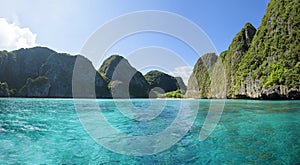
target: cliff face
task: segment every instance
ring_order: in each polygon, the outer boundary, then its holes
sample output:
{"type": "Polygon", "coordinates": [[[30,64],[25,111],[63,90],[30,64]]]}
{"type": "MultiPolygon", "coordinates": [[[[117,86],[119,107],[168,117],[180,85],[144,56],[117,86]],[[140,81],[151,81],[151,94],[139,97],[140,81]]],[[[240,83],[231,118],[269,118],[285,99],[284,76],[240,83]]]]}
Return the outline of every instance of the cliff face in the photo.
{"type": "MultiPolygon", "coordinates": [[[[227,51],[222,52],[214,65],[212,70],[217,70],[214,68],[224,68],[226,77],[226,96],[230,98],[249,98],[272,99],[299,99],[300,91],[300,15],[300,3],[296,0],[271,0],[269,4],[265,15],[257,31],[249,22],[244,27],[234,38],[227,51]]],[[[211,82],[216,78],[213,73],[209,74],[204,68],[202,63],[198,61],[194,68],[194,70],[189,82],[189,88],[195,89],[192,77],[194,76],[198,83],[198,90],[200,97],[204,96],[221,98],[215,94],[210,92],[213,87],[219,87],[223,84],[214,84],[211,82]],[[206,75],[210,75],[209,79],[206,75]]]]}
{"type": "Polygon", "coordinates": [[[99,69],[99,73],[103,75],[108,79],[109,83],[109,87],[114,98],[128,98],[132,97],[137,98],[146,98],[148,97],[149,89],[149,84],[141,73],[131,66],[127,60],[121,56],[115,55],[113,55],[104,61],[102,65],[99,69]]]}
{"type": "Polygon", "coordinates": [[[226,86],[227,96],[231,98],[235,96],[236,95],[234,87],[236,83],[235,75],[238,69],[239,64],[241,60],[249,48],[253,38],[256,32],[256,29],[250,23],[246,23],[244,27],[242,29],[234,38],[227,51],[223,52],[221,56],[226,76],[226,86]]]}
{"type": "MultiPolygon", "coordinates": [[[[66,54],[60,54],[47,48],[39,47],[34,48],[26,49],[22,49],[10,52],[4,51],[0,52],[0,81],[8,83],[7,84],[10,91],[11,89],[10,96],[31,97],[72,97],[72,80],[74,65],[77,58],[81,58],[85,69],[92,73],[95,73],[95,83],[96,95],[99,97],[107,97],[111,96],[107,87],[107,83],[93,67],[91,62],[82,56],[73,56],[66,54]]],[[[87,81],[87,73],[83,72],[78,77],[87,81]]],[[[84,95],[81,97],[89,97],[91,96],[84,95]]]]}
{"type": "Polygon", "coordinates": [[[19,93],[20,96],[33,97],[48,97],[49,95],[49,90],[51,86],[50,82],[49,81],[48,77],[42,76],[40,76],[34,79],[28,78],[26,83],[22,88],[19,93]]]}
{"type": "MultiPolygon", "coordinates": [[[[84,57],[79,55],[75,56],[67,55],[69,54],[54,53],[48,58],[47,62],[43,64],[40,70],[41,75],[48,77],[52,88],[49,89],[49,97],[72,97],[72,78],[74,69],[75,61],[80,60],[81,67],[80,68],[80,73],[74,78],[74,82],[82,83],[90,81],[89,79],[93,76],[95,77],[95,92],[97,97],[110,97],[109,91],[107,87],[107,83],[104,79],[94,68],[92,64],[89,60],[84,57]]],[[[91,97],[94,96],[90,93],[82,91],[83,95],[80,97],[91,97]]],[[[83,87],[86,84],[82,84],[83,87]]]]}
{"type": "Polygon", "coordinates": [[[236,81],[235,86],[236,92],[253,98],[278,99],[282,99],[289,98],[290,93],[295,93],[295,90],[299,92],[300,80],[300,21],[300,16],[299,12],[300,4],[298,0],[271,0],[268,5],[266,13],[260,25],[248,51],[242,59],[235,77],[236,81]]]}

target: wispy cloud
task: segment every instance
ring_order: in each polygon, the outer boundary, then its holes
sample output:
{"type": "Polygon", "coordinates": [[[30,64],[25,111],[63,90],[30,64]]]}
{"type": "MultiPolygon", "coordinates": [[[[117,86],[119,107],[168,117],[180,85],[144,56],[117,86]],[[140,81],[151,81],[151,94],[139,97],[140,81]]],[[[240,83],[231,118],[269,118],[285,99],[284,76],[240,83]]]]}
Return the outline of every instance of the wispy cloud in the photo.
{"type": "Polygon", "coordinates": [[[192,68],[188,66],[182,66],[178,67],[174,68],[174,69],[171,73],[170,71],[170,75],[172,75],[176,77],[181,77],[186,85],[187,85],[188,81],[189,78],[192,72],[192,68]]]}
{"type": "Polygon", "coordinates": [[[23,28],[17,25],[19,24],[15,23],[10,23],[4,18],[0,18],[0,50],[13,50],[21,48],[26,48],[36,46],[36,37],[37,35],[32,32],[31,31],[29,28],[23,28]]]}

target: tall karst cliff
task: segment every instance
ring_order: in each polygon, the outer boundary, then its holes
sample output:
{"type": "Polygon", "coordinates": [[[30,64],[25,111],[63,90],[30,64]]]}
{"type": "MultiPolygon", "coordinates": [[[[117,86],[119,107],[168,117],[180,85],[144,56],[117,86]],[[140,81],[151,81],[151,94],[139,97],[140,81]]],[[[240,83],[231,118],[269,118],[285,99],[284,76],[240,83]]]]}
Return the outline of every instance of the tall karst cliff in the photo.
{"type": "MultiPolygon", "coordinates": [[[[214,68],[223,66],[226,77],[226,96],[230,98],[250,98],[273,99],[299,99],[300,93],[300,26],[300,4],[298,0],[271,0],[267,8],[266,13],[262,19],[260,27],[256,30],[249,22],[244,27],[234,38],[227,51],[222,52],[214,65],[214,68]]],[[[208,84],[206,73],[202,74],[201,69],[203,65],[197,62],[192,75],[198,79],[199,89],[200,97],[205,95],[209,96],[211,89],[223,84],[208,84]],[[208,85],[203,86],[204,83],[208,85]]],[[[216,78],[213,74],[209,79],[212,80],[216,78]]],[[[210,97],[219,97],[212,93],[210,97]]]]}
{"type": "Polygon", "coordinates": [[[222,52],[220,56],[226,73],[226,86],[227,96],[231,98],[236,94],[235,91],[234,87],[236,83],[236,81],[235,76],[238,69],[240,63],[243,57],[247,52],[249,48],[253,38],[256,32],[256,30],[252,24],[248,23],[246,23],[244,27],[242,29],[234,38],[227,51],[222,52]]]}
{"type": "Polygon", "coordinates": [[[241,61],[237,74],[235,76],[236,82],[235,86],[236,92],[255,98],[259,97],[268,99],[283,98],[295,98],[298,96],[293,94],[299,90],[300,80],[300,11],[300,4],[298,0],[271,0],[268,5],[266,13],[256,34],[254,37],[249,49],[241,61]]]}

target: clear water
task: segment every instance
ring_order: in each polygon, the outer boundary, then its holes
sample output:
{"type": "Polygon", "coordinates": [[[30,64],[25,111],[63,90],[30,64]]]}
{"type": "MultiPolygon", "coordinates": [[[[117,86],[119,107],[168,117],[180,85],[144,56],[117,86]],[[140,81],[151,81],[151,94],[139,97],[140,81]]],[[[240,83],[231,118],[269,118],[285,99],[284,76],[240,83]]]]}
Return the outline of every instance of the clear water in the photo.
{"type": "MultiPolygon", "coordinates": [[[[227,100],[221,119],[213,133],[204,141],[199,141],[199,133],[208,110],[211,100],[199,100],[200,105],[196,120],[189,132],[177,144],[162,152],[148,156],[130,156],[114,153],[97,144],[86,132],[80,123],[74,107],[73,99],[37,99],[3,98],[0,101],[0,164],[123,164],[296,164],[300,163],[300,101],[261,101],[239,100],[227,100]]],[[[134,135],[143,135],[160,131],[169,125],[177,115],[179,100],[167,100],[167,105],[158,117],[148,122],[136,122],[124,117],[118,110],[113,100],[97,100],[103,114],[115,127],[126,133],[134,135]]],[[[131,100],[137,106],[141,108],[149,106],[149,100],[131,100]]],[[[185,100],[191,103],[196,100],[185,100]]]]}

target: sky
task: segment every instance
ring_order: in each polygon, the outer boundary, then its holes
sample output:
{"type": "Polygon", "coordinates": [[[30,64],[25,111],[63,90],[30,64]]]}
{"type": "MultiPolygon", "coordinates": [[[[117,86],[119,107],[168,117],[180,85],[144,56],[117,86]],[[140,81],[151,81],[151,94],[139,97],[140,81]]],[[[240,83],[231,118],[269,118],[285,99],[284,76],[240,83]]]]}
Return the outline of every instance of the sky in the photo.
{"type": "MultiPolygon", "coordinates": [[[[195,24],[206,34],[215,48],[216,53],[218,54],[227,49],[233,38],[241,29],[246,22],[250,22],[257,28],[259,26],[269,0],[230,0],[226,1],[214,0],[193,0],[189,1],[171,0],[113,0],[109,1],[95,0],[33,0],[0,0],[0,50],[15,50],[23,47],[46,46],[58,52],[63,52],[73,54],[80,54],[84,46],[91,36],[100,28],[114,19],[129,13],[150,10],[169,12],[181,16],[195,24]]],[[[180,56],[186,65],[178,66],[177,68],[167,69],[167,72],[175,74],[185,74],[186,78],[192,69],[185,66],[193,66],[201,55],[177,38],[163,34],[150,32],[128,36],[111,47],[103,56],[106,57],[112,54],[119,54],[126,57],[140,48],[147,47],[158,47],[165,48],[173,52],[173,56],[180,56]]],[[[129,58],[129,62],[134,66],[141,62],[129,58]]],[[[103,58],[92,62],[98,68],[103,58]]],[[[112,33],[123,27],[117,27],[111,30],[112,33]]],[[[179,25],[173,28],[183,29],[186,28],[179,25]]],[[[138,67],[138,69],[147,71],[146,67],[138,67]]]]}

